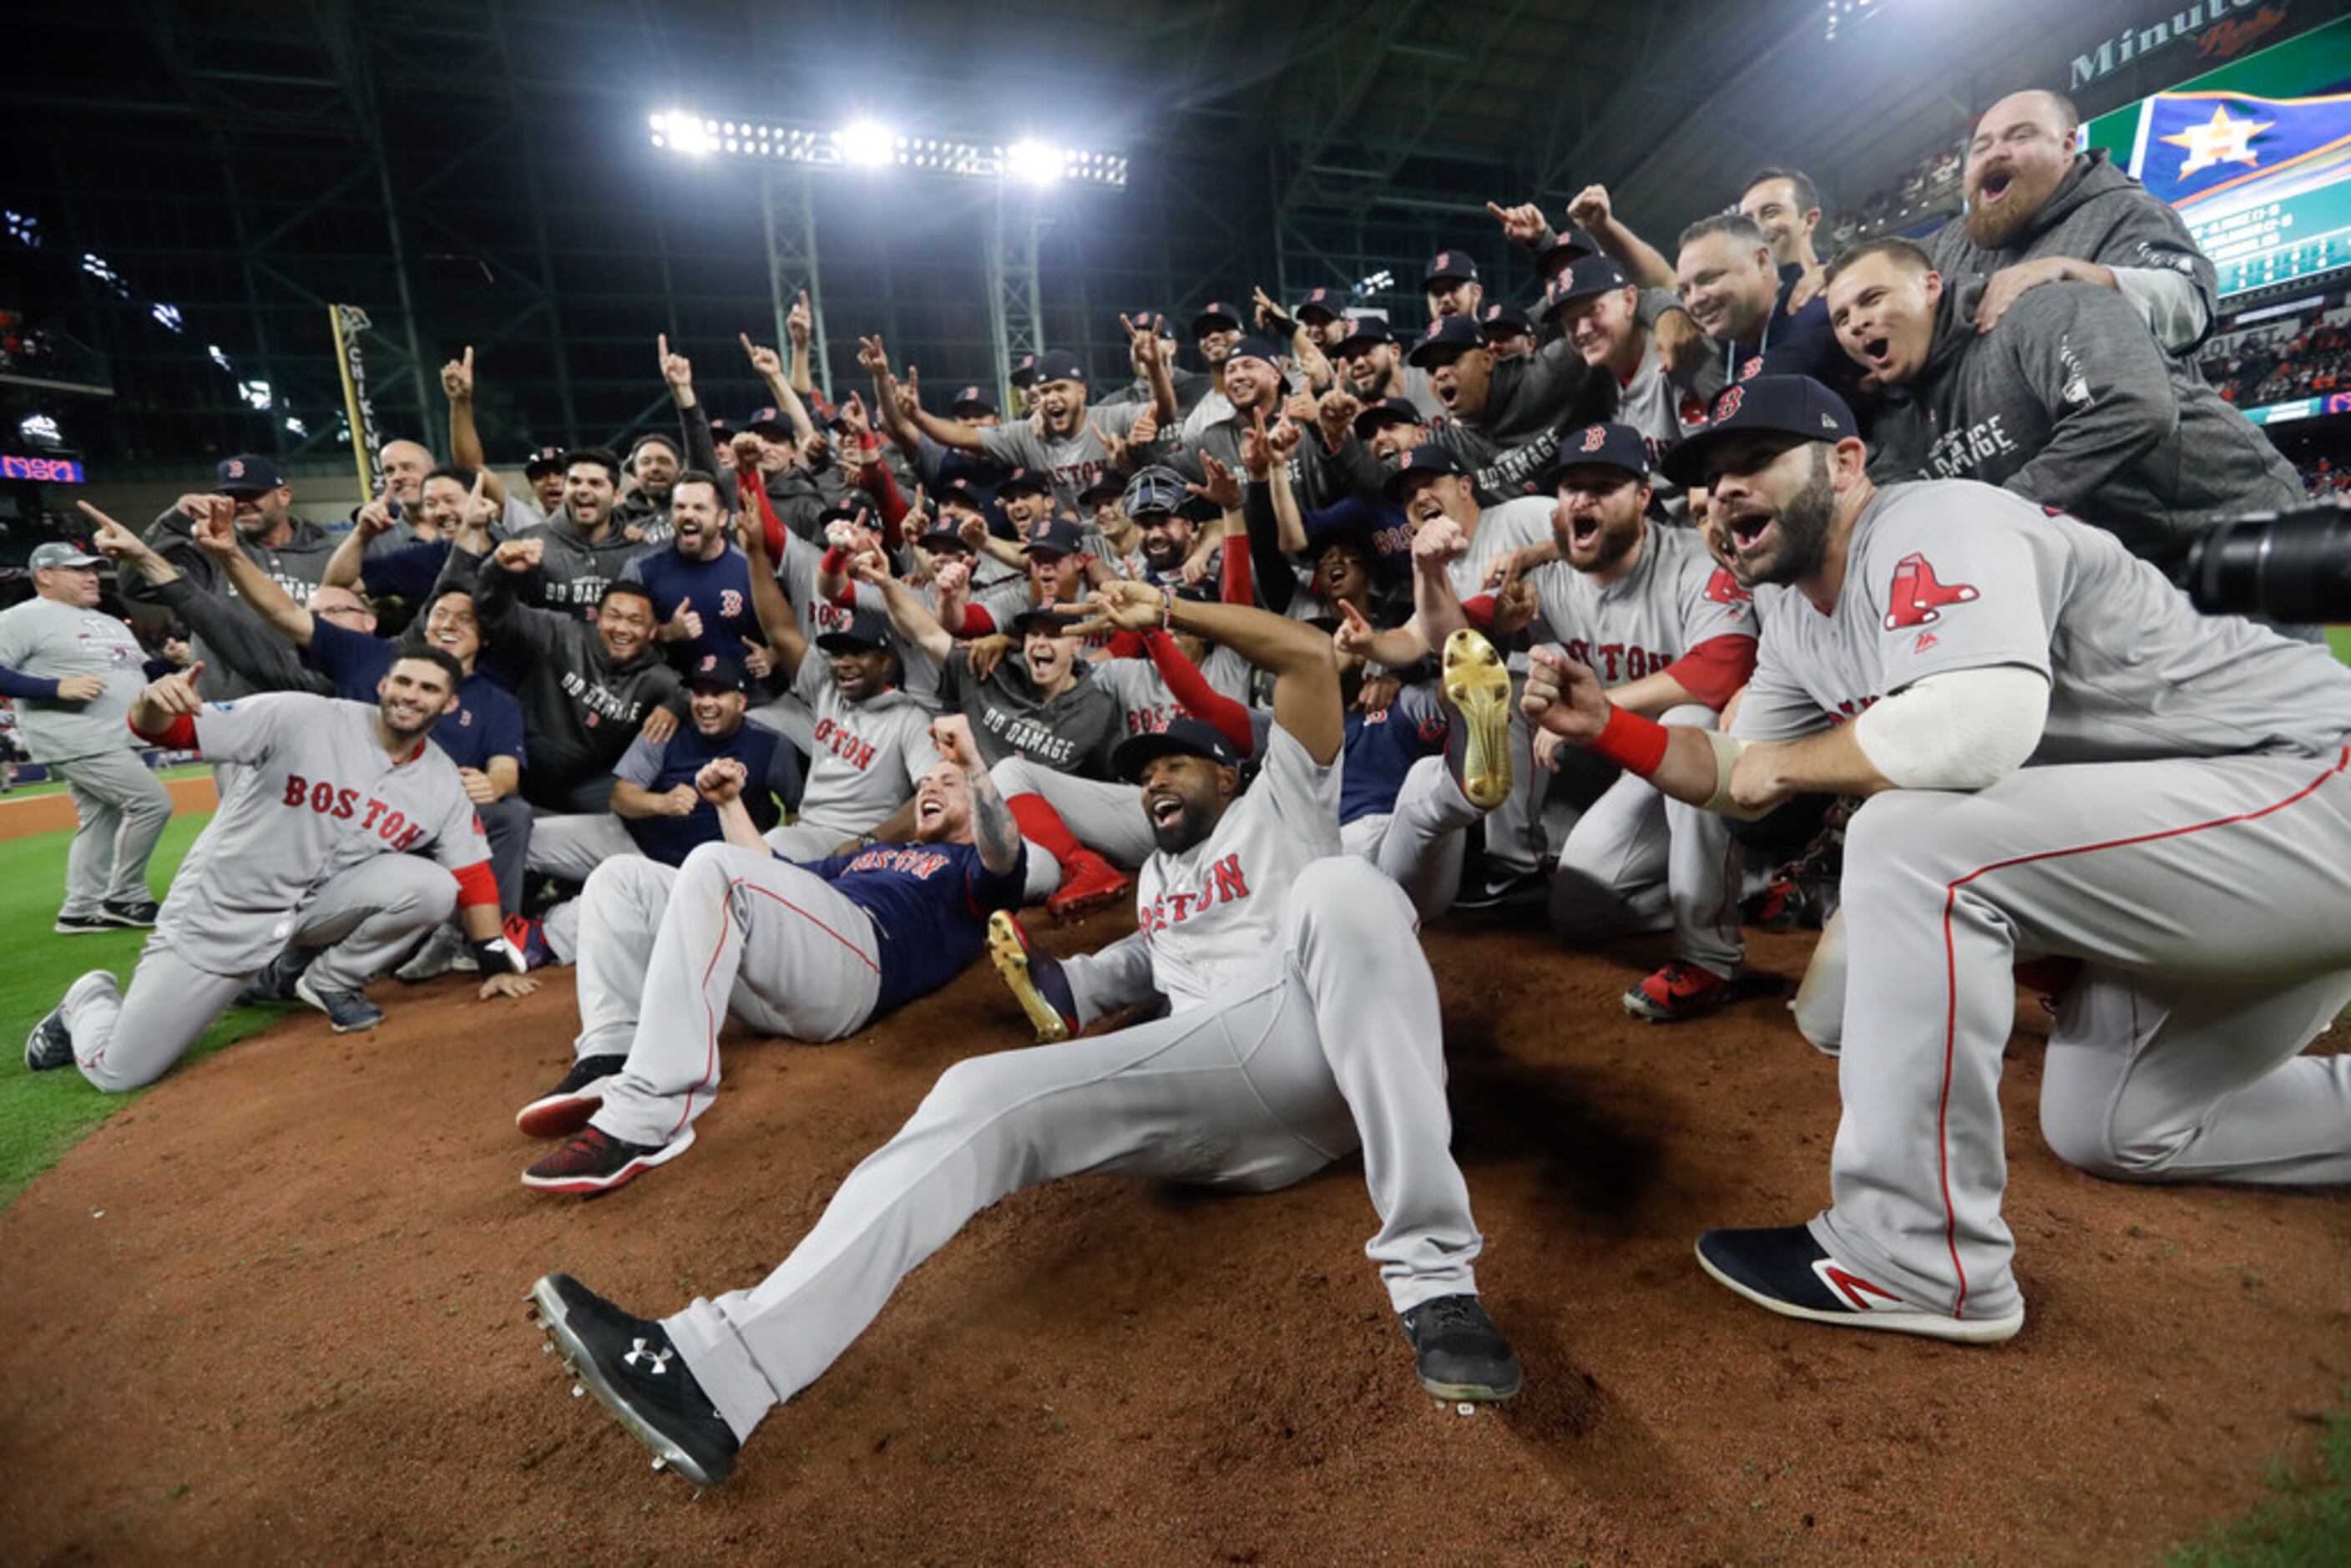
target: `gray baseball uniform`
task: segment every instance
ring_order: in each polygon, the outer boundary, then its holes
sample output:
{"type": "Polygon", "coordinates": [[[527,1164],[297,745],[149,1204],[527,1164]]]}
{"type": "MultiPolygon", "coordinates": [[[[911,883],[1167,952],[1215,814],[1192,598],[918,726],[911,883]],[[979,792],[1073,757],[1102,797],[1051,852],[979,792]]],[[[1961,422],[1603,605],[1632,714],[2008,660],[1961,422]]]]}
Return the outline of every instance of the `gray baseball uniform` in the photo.
{"type": "Polygon", "coordinates": [[[193,743],[207,758],[243,764],[237,786],[192,847],[172,883],[126,996],[116,997],[110,983],[66,1006],[77,1064],[94,1085],[110,1091],[137,1087],[161,1076],[271,957],[287,946],[326,946],[309,972],[337,988],[357,989],[453,912],[463,879],[477,902],[496,902],[485,839],[454,764],[427,739],[395,762],[378,741],[374,706],[288,692],[207,705],[193,718],[193,743]]]}
{"type": "Polygon", "coordinates": [[[789,859],[814,859],[880,825],[911,798],[914,789],[936,763],[936,750],[928,738],[933,711],[912,695],[896,689],[855,704],[847,702],[832,681],[829,658],[812,646],[802,659],[792,693],[815,716],[810,763],[795,822],[768,832],[767,841],[789,859]]]}
{"type": "Polygon", "coordinates": [[[1258,779],[1202,842],[1179,856],[1155,852],[1139,876],[1139,934],[1070,970],[1089,1011],[1159,989],[1172,1005],[1168,1017],[1096,1038],[974,1057],[948,1069],[904,1128],[848,1176],[814,1228],[760,1286],[691,1304],[663,1325],[737,1437],[820,1375],[877,1314],[898,1281],[982,1208],[1028,1184],[1079,1174],[1134,1173],[1254,1192],[1288,1186],[1359,1146],[1381,1228],[1370,1245],[1397,1311],[1475,1288],[1471,1266],[1481,1244],[1449,1145],[1437,996],[1404,894],[1370,867],[1338,852],[1339,767],[1317,767],[1297,740],[1277,730],[1258,779]]]}
{"type": "Polygon", "coordinates": [[[977,430],[985,454],[998,462],[1029,470],[1051,486],[1058,507],[1077,509],[1080,492],[1112,467],[1111,454],[1095,429],[1124,441],[1147,403],[1125,403],[1086,409],[1075,434],[1059,438],[1040,434],[1027,419],[977,430]]]}
{"type": "Polygon", "coordinates": [[[2232,617],[2200,617],[2162,575],[2104,532],[1980,483],[1954,481],[1893,486],[1856,522],[1839,601],[1828,616],[1791,592],[1766,604],[1760,662],[1733,727],[1744,738],[1788,738],[1854,717],[1883,696],[1938,673],[2011,664],[2044,672],[2053,686],[2046,729],[2029,765],[1981,791],[1894,790],[1872,798],[1849,829],[1843,891],[1848,953],[1831,1207],[1812,1222],[1823,1246],[1916,1305],[1975,1318],[2018,1311],[2011,1234],[1999,1215],[2005,1174],[1997,1082],[2014,1005],[2011,969],[2018,954],[2075,956],[2085,963],[2052,1030],[2040,1109],[2044,1134],[2068,1161],[2109,1177],[2301,1184],[2351,1181],[2351,1056],[2298,1056],[2351,996],[2351,674],[2325,653],[2232,617]]]}
{"type": "Polygon", "coordinates": [[[81,609],[39,596],[0,612],[0,664],[41,680],[95,674],[105,681],[105,691],[87,703],[20,699],[19,734],[30,759],[48,765],[68,782],[78,820],[68,851],[61,917],[97,917],[103,904],[151,902],[146,874],[149,859],[172,812],[170,793],[141,759],[125,721],[131,704],[145,685],[145,654],[127,624],[96,608],[81,609]]]}
{"type": "MultiPolygon", "coordinates": [[[[1626,772],[1580,815],[1561,851],[1549,900],[1554,928],[1571,939],[1586,940],[1672,928],[1676,956],[1721,978],[1734,975],[1745,955],[1738,915],[1740,858],[1724,818],[1664,796],[1645,779],[1626,772]]],[[[1623,577],[1605,583],[1563,561],[1541,567],[1528,577],[1541,608],[1530,632],[1593,669],[1604,685],[1613,686],[1661,672],[1704,643],[1723,636],[1752,642],[1757,633],[1752,601],[1714,561],[1694,529],[1647,523],[1637,561],[1623,577]]],[[[1665,723],[1714,728],[1715,707],[1704,702],[1677,706],[1662,716],[1665,723]]]]}

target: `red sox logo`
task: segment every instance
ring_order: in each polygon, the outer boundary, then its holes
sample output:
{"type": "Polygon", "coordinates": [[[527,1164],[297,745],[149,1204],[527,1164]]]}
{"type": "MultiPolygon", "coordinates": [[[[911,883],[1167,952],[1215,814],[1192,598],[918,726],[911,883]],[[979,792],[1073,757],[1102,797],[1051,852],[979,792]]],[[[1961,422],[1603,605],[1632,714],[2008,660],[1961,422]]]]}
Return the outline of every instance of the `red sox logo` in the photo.
{"type": "Polygon", "coordinates": [[[245,469],[242,460],[238,458],[231,458],[224,465],[225,476],[231,478],[240,478],[244,476],[245,469]]]}
{"type": "Polygon", "coordinates": [[[1889,587],[1888,606],[1883,626],[1888,631],[1936,622],[1941,619],[1941,607],[1972,601],[1980,597],[1977,588],[1963,584],[1944,585],[1938,580],[1933,568],[1921,553],[1914,552],[1897,561],[1889,587]]]}
{"type": "Polygon", "coordinates": [[[1450,251],[1438,254],[1431,270],[1440,275],[1450,269],[1452,264],[1450,251]]]}
{"type": "Polygon", "coordinates": [[[1739,587],[1735,580],[1728,570],[1718,568],[1711,576],[1705,591],[1706,597],[1711,601],[1726,604],[1744,603],[1751,601],[1751,595],[1739,587]]]}
{"type": "Polygon", "coordinates": [[[1763,366],[1763,359],[1761,355],[1750,358],[1741,366],[1737,379],[1741,382],[1752,378],[1761,371],[1763,366]]]}
{"type": "Polygon", "coordinates": [[[1604,426],[1595,424],[1587,428],[1583,435],[1580,451],[1586,454],[1601,451],[1607,437],[1604,426]]]}
{"type": "Polygon", "coordinates": [[[1743,388],[1734,386],[1721,394],[1715,405],[1713,418],[1717,423],[1736,415],[1743,401],[1743,388]]]}

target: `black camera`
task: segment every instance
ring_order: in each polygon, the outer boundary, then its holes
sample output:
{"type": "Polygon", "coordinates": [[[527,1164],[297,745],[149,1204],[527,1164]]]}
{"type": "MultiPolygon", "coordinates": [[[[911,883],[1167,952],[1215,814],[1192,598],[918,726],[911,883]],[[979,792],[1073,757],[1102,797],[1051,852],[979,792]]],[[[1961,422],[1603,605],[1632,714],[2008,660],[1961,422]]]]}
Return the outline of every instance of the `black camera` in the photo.
{"type": "Polygon", "coordinates": [[[2314,503],[2279,512],[2222,520],[2202,530],[2193,541],[2181,577],[2196,608],[2205,612],[2259,615],[2284,624],[2351,622],[2351,509],[2327,503],[2314,503]]]}

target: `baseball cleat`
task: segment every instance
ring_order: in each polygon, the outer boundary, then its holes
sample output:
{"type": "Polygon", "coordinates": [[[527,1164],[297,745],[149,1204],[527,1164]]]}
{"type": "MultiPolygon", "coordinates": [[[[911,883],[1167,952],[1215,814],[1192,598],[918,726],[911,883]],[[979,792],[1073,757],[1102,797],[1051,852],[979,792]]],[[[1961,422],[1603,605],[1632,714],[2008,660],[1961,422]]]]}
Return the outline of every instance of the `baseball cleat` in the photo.
{"type": "Polygon", "coordinates": [[[60,914],[53,923],[53,931],[59,935],[83,935],[122,929],[113,922],[97,915],[71,915],[60,914]]]}
{"type": "Polygon", "coordinates": [[[1056,919],[1071,918],[1119,898],[1131,885],[1131,877],[1096,852],[1081,848],[1062,862],[1063,874],[1060,886],[1047,900],[1048,913],[1056,919]]]}
{"type": "Polygon", "coordinates": [[[1462,790],[1472,804],[1481,810],[1491,810],[1509,798],[1514,785],[1508,740],[1510,704],[1510,680],[1507,664],[1484,635],[1465,627],[1451,633],[1444,646],[1442,663],[1442,691],[1468,726],[1468,747],[1462,768],[1462,790]]]}
{"type": "Polygon", "coordinates": [[[159,912],[158,904],[149,900],[109,900],[101,904],[100,918],[107,924],[119,928],[146,929],[153,927],[159,912]]]}
{"type": "Polygon", "coordinates": [[[528,1297],[537,1312],[535,1321],[576,1381],[571,1389],[575,1398],[591,1393],[618,1423],[654,1453],[653,1469],[674,1470],[698,1487],[711,1487],[728,1478],[741,1447],[729,1426],[714,1406],[660,1323],[633,1317],[561,1272],[538,1280],[528,1297]]]}
{"type": "Polygon", "coordinates": [[[527,1186],[559,1194],[592,1196],[623,1186],[642,1172],[671,1160],[692,1145],[695,1134],[690,1125],[664,1145],[643,1145],[618,1139],[590,1124],[560,1147],[527,1168],[519,1179],[527,1186]]]}
{"type": "Polygon", "coordinates": [[[393,970],[393,978],[404,983],[421,983],[454,971],[478,972],[478,964],[462,934],[445,925],[435,930],[409,959],[393,970]]]}
{"type": "Polygon", "coordinates": [[[239,1006],[270,1003],[289,1003],[296,1000],[295,981],[315,957],[317,950],[288,946],[282,949],[248,980],[237,998],[239,1006]]]}
{"type": "Polygon", "coordinates": [[[555,1088],[525,1106],[517,1113],[517,1126],[525,1135],[540,1138],[569,1135],[582,1127],[601,1104],[607,1079],[622,1070],[627,1057],[620,1054],[601,1054],[579,1059],[555,1088]]]}
{"type": "Polygon", "coordinates": [[[1436,1298],[1401,1314],[1401,1328],[1416,1354],[1416,1376],[1426,1391],[1443,1401],[1497,1402],[1513,1397],[1522,1387],[1522,1372],[1512,1350],[1475,1295],[1464,1293],[1436,1298]]]}
{"type": "Polygon", "coordinates": [[[1895,1332],[1964,1343],[1995,1343],[2011,1338],[2022,1327],[2022,1307],[1998,1317],[1963,1318],[1915,1306],[1837,1260],[1817,1241],[1807,1225],[1778,1228],[1708,1230],[1696,1243],[1697,1259],[1708,1275],[1746,1300],[1782,1316],[1844,1327],[1895,1332]]]}
{"type": "Polygon", "coordinates": [[[1039,1043],[1059,1043],[1071,1038],[1078,1029],[1074,999],[1058,960],[1032,952],[1023,928],[1009,912],[999,910],[990,915],[987,929],[987,948],[995,967],[1033,1026],[1039,1043]]]}
{"type": "Polygon", "coordinates": [[[97,988],[119,995],[117,977],[109,970],[90,970],[80,977],[67,989],[57,1007],[32,1028],[26,1043],[25,1061],[28,1071],[45,1071],[60,1068],[75,1061],[69,1023],[70,1011],[97,988]]]}
{"type": "Polygon", "coordinates": [[[334,1033],[362,1032],[379,1026],[386,1015],[360,991],[320,983],[307,969],[292,981],[295,997],[327,1016],[334,1033]]]}
{"type": "Polygon", "coordinates": [[[1673,960],[1625,992],[1621,1001],[1626,1012],[1652,1022],[1677,1022],[1708,1013],[1747,994],[1748,988],[1740,977],[1723,978],[1686,961],[1673,960]]]}

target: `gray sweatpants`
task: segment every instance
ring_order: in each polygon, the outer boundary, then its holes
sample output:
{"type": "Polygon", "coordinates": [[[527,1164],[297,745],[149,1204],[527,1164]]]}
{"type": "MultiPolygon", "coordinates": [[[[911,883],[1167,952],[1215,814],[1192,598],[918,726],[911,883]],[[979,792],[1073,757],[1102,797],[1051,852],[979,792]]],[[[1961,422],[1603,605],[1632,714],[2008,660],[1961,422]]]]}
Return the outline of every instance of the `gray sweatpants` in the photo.
{"type": "Polygon", "coordinates": [[[67,781],[79,821],[68,851],[62,915],[96,916],[102,903],[153,902],[146,879],[148,862],[173,811],[169,789],[127,747],[51,764],[67,781]]]}
{"type": "MultiPolygon", "coordinates": [[[[1675,935],[1674,956],[1724,979],[1732,977],[1744,962],[1744,938],[1739,923],[1740,855],[1725,818],[1665,796],[1643,778],[1623,773],[1577,820],[1562,846],[1549,894],[1550,918],[1557,934],[1577,943],[1670,929],[1675,935]]],[[[1667,711],[1660,722],[1708,729],[1715,728],[1717,715],[1702,706],[1691,705],[1667,711]]]]}
{"type": "Polygon", "coordinates": [[[1336,856],[1310,864],[1290,891],[1280,972],[1264,988],[1106,1035],[969,1058],[947,1069],[910,1121],[847,1176],[815,1226],[780,1266],[756,1288],[695,1302],[663,1324],[732,1429],[745,1437],[768,1411],[815,1380],[877,1315],[899,1281],[982,1209],[1024,1186],[1080,1174],[1133,1174],[1256,1192],[1289,1186],[1360,1146],[1380,1229],[1367,1246],[1398,1312],[1439,1296],[1475,1291],[1472,1264],[1481,1247],[1462,1176],[1451,1155],[1437,995],[1405,894],[1364,861],[1336,856]]]}
{"type": "Polygon", "coordinates": [[[2000,1213],[2006,1170],[1997,1080],[2012,1021],[2016,954],[2078,956],[2087,967],[2062,1000],[2044,1072],[2040,1120],[2053,1147],[2067,1161],[2110,1178],[2294,1184],[2351,1183],[2351,1057],[2299,1054],[2351,996],[2351,746],[2334,757],[2255,756],[2024,768],[1980,792],[1889,791],[1865,803],[1849,829],[1844,860],[1843,1020],[1824,1021],[1815,995],[1806,1033],[1841,1040],[1842,1115],[1832,1160],[1832,1207],[1812,1221],[1816,1238],[1844,1261],[1916,1302],[1965,1316],[2000,1316],[2017,1308],[2012,1238],[2000,1213]]]}
{"type": "MultiPolygon", "coordinates": [[[[231,1005],[255,971],[221,974],[198,967],[182,956],[160,930],[145,943],[127,995],[109,984],[90,986],[66,1009],[77,1066],[93,1085],[110,1092],[141,1087],[163,1075],[213,1020],[231,1005]]],[[[384,853],[347,870],[324,883],[294,918],[290,946],[322,949],[308,973],[334,988],[357,989],[406,952],[418,935],[444,923],[455,907],[458,886],[447,870],[420,856],[384,853]]]]}

